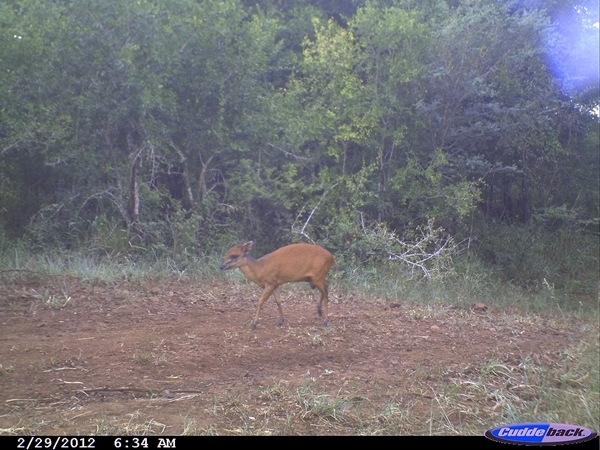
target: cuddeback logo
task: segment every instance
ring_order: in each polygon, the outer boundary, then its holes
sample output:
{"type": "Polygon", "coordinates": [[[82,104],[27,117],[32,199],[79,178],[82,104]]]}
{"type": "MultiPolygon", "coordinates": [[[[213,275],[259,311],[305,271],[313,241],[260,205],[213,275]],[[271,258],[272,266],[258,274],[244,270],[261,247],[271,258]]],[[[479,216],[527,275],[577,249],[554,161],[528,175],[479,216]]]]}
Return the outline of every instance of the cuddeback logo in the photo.
{"type": "Polygon", "coordinates": [[[507,425],[490,430],[485,433],[486,437],[495,441],[505,443],[531,445],[551,445],[570,444],[587,441],[596,437],[597,433],[590,429],[574,425],[549,423],[526,423],[524,424],[515,424],[507,425]]]}

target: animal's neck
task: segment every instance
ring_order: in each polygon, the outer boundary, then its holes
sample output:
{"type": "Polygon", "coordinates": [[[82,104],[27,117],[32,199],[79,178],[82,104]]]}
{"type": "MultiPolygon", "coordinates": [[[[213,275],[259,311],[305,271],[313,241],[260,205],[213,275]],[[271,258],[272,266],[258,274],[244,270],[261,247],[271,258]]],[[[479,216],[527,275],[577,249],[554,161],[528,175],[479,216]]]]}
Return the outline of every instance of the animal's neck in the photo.
{"type": "Polygon", "coordinates": [[[239,267],[245,276],[252,281],[260,285],[259,281],[262,264],[262,260],[257,260],[250,255],[246,255],[246,264],[239,267]]]}

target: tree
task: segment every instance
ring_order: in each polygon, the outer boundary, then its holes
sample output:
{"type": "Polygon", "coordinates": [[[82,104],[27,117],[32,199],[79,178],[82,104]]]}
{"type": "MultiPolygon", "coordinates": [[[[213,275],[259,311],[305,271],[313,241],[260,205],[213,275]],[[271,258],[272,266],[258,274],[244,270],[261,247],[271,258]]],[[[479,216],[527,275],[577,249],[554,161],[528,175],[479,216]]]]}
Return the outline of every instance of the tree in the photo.
{"type": "MultiPolygon", "coordinates": [[[[5,49],[7,61],[12,61],[14,66],[1,81],[13,95],[6,97],[6,115],[17,118],[4,121],[15,125],[3,134],[3,157],[12,164],[14,174],[3,173],[3,178],[24,178],[18,172],[31,167],[33,160],[46,170],[37,182],[56,183],[52,188],[43,190],[39,203],[27,214],[18,213],[18,200],[7,199],[5,204],[12,208],[9,214],[27,222],[33,212],[44,211],[37,217],[38,229],[47,238],[65,239],[65,233],[76,235],[92,224],[99,215],[113,217],[117,213],[127,229],[143,238],[152,232],[147,226],[180,200],[188,211],[199,212],[210,189],[207,179],[218,157],[222,156],[219,182],[222,187],[227,164],[239,160],[239,155],[248,152],[261,128],[261,113],[269,90],[265,75],[278,47],[275,43],[276,22],[259,15],[250,17],[237,1],[208,2],[180,1],[164,6],[149,2],[66,2],[38,7],[38,2],[31,0],[28,8],[6,7],[14,34],[25,38],[19,43],[15,37],[5,49]],[[186,188],[177,192],[176,184],[182,181],[186,188]],[[31,161],[23,158],[32,152],[31,161]]],[[[32,185],[11,190],[10,198],[25,198],[32,185]]]]}
{"type": "Polygon", "coordinates": [[[561,104],[554,85],[545,68],[543,38],[549,22],[543,11],[512,10],[512,3],[462,1],[451,13],[449,18],[437,31],[429,68],[429,84],[426,97],[419,104],[419,109],[429,126],[430,146],[443,154],[447,162],[442,166],[445,182],[461,179],[485,181],[484,201],[486,214],[490,217],[517,219],[525,223],[531,219],[535,194],[539,193],[542,173],[546,173],[548,164],[555,165],[563,149],[555,132],[561,104]]]}

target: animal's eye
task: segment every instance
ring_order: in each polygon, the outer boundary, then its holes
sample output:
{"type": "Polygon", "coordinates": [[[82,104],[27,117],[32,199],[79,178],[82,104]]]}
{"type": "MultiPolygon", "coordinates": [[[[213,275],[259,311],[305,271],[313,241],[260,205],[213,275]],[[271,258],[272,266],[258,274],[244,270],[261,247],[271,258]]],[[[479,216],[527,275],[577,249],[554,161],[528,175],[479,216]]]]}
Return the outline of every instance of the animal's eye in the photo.
{"type": "Polygon", "coordinates": [[[231,261],[232,260],[234,260],[238,259],[239,255],[234,255],[230,256],[231,261]]]}

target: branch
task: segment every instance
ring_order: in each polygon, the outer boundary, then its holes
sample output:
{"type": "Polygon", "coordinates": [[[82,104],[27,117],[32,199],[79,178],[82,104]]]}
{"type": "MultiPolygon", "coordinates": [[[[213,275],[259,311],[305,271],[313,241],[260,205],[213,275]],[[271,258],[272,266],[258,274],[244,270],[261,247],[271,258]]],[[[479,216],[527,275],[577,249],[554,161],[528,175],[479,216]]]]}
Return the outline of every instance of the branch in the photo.
{"type": "Polygon", "coordinates": [[[458,247],[454,242],[453,238],[441,228],[433,229],[433,219],[429,219],[427,226],[419,227],[420,238],[415,242],[409,242],[397,236],[395,231],[390,231],[382,224],[376,224],[374,228],[368,229],[363,228],[365,235],[374,247],[382,248],[387,254],[389,260],[400,261],[408,265],[412,270],[417,269],[423,272],[424,276],[430,279],[434,273],[440,273],[450,268],[452,262],[451,257],[458,251],[458,247]]]}
{"type": "Polygon", "coordinates": [[[292,152],[289,152],[285,150],[270,143],[267,143],[267,145],[275,149],[280,151],[285,154],[293,157],[298,160],[309,161],[315,160],[313,159],[315,158],[299,156],[292,152]]]}
{"type": "Polygon", "coordinates": [[[23,140],[21,137],[14,142],[3,149],[1,153],[3,154],[5,153],[13,147],[18,145],[19,143],[23,141],[23,140]]]}
{"type": "MultiPolygon", "coordinates": [[[[317,209],[320,204],[328,193],[331,190],[339,184],[339,182],[333,185],[327,189],[325,191],[315,206],[312,210],[302,228],[298,233],[305,237],[313,243],[315,242],[304,232],[313,215],[317,209]]],[[[296,221],[304,209],[304,206],[300,211],[298,215],[296,221]]],[[[296,232],[294,228],[295,221],[292,227],[292,232],[296,232]]]]}

